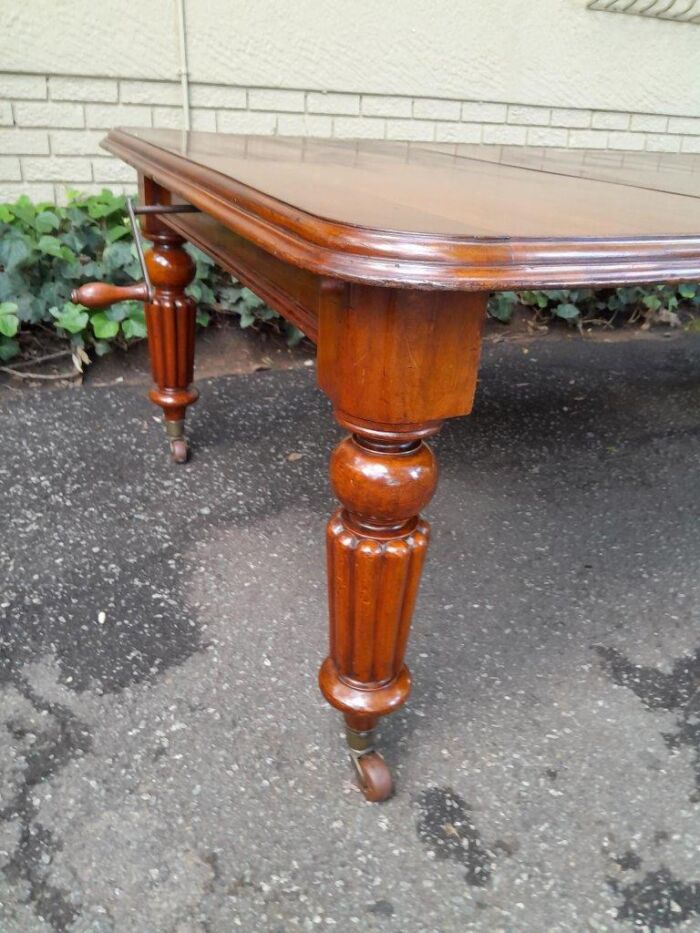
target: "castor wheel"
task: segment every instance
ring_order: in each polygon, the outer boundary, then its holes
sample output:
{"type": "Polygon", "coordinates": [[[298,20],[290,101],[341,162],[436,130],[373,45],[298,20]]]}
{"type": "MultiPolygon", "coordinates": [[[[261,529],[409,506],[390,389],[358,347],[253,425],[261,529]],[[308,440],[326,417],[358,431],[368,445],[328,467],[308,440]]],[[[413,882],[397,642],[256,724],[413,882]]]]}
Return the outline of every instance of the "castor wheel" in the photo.
{"type": "Polygon", "coordinates": [[[394,792],[393,782],[389,768],[381,755],[374,750],[353,758],[358,775],[360,789],[367,800],[371,802],[380,802],[389,798],[394,792]]]}
{"type": "Polygon", "coordinates": [[[186,438],[182,437],[169,440],[172,460],[176,463],[185,463],[189,457],[189,447],[186,438]]]}
{"type": "Polygon", "coordinates": [[[166,434],[168,439],[172,460],[176,463],[183,463],[187,461],[189,456],[189,449],[187,439],[184,432],[184,419],[179,419],[175,420],[166,420],[165,423],[166,434]]]}

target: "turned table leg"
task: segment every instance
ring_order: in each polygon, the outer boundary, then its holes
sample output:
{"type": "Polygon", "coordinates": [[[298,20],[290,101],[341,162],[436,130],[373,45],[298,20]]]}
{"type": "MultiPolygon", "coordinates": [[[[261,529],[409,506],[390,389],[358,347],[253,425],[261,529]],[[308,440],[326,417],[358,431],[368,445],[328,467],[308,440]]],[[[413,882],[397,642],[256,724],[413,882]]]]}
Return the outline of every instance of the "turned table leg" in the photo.
{"type": "Polygon", "coordinates": [[[409,695],[411,680],[404,659],[411,621],[429,537],[429,526],[419,513],[429,503],[437,484],[437,463],[425,439],[438,431],[443,419],[470,412],[473,400],[486,298],[484,294],[440,293],[332,283],[321,293],[317,372],[320,386],[332,400],[337,420],[352,433],[334,449],[330,466],[331,484],[342,506],[329,521],[327,536],[330,648],[319,675],[320,689],[329,703],[344,714],[349,748],[366,798],[373,801],[385,800],[393,791],[389,768],[374,747],[374,733],[379,717],[397,710],[409,695]]]}
{"type": "Polygon", "coordinates": [[[320,672],[320,687],[327,700],[344,714],[349,747],[366,797],[374,801],[386,799],[393,791],[389,769],[374,748],[374,732],[378,718],[399,708],[410,692],[410,674],[403,660],[423,562],[429,539],[429,525],[417,514],[431,499],[437,480],[437,466],[431,450],[418,434],[396,435],[375,432],[369,437],[358,431],[337,445],[331,460],[331,482],[342,506],[330,519],[327,531],[328,582],[330,611],[330,653],[320,672]]]}
{"type": "MultiPolygon", "coordinates": [[[[195,264],[184,246],[185,240],[164,223],[157,213],[143,217],[142,229],[153,245],[144,255],[147,274],[144,281],[126,286],[116,286],[101,282],[86,283],[72,293],[72,300],[89,308],[100,308],[123,300],[139,300],[144,302],[152,376],[155,386],[149,393],[150,399],[162,408],[172,457],[175,462],[182,463],[188,459],[188,446],[184,431],[185,413],[188,406],[197,400],[199,391],[191,385],[193,379],[196,314],[196,303],[185,292],[195,275],[195,264]]],[[[145,204],[168,205],[171,195],[148,178],[140,177],[140,196],[145,204]]]]}
{"type": "Polygon", "coordinates": [[[194,277],[195,269],[193,261],[183,246],[183,238],[171,232],[162,231],[150,234],[154,246],[145,253],[146,265],[153,288],[152,300],[145,302],[145,310],[152,375],[155,386],[149,393],[149,398],[163,409],[166,431],[173,459],[180,463],[188,459],[188,447],[184,429],[186,408],[197,400],[199,391],[191,385],[193,378],[196,314],[195,301],[185,294],[185,290],[194,277]]]}

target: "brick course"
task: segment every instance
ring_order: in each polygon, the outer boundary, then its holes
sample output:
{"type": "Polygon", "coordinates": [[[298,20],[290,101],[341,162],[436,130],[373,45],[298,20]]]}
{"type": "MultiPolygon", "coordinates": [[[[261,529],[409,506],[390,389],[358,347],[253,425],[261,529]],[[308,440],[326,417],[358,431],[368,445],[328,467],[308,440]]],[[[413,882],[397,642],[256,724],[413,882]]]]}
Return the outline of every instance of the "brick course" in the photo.
{"type": "MultiPolygon", "coordinates": [[[[592,148],[657,152],[700,153],[700,117],[524,105],[497,101],[446,99],[405,95],[368,94],[259,87],[239,87],[195,83],[190,86],[191,124],[193,130],[345,138],[384,139],[549,147],[592,148]]],[[[135,172],[101,150],[99,143],[108,129],[120,125],[182,128],[181,88],[178,82],[49,75],[0,74],[0,201],[13,200],[23,192],[38,200],[64,199],[67,187],[91,193],[106,185],[116,191],[135,192],[135,172]]]]}

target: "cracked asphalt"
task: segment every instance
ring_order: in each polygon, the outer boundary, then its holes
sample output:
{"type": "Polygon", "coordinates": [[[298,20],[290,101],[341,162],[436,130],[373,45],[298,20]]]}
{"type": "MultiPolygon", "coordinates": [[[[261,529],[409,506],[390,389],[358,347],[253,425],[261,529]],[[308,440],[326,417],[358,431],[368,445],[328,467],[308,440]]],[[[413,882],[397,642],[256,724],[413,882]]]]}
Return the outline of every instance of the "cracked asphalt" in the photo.
{"type": "Polygon", "coordinates": [[[408,652],[416,687],[407,707],[383,723],[381,746],[396,775],[397,795],[384,805],[366,804],[354,785],[337,717],[321,699],[315,679],[326,645],[323,527],[333,505],[326,478],[328,453],[340,436],[310,369],[207,379],[189,422],[194,458],[182,468],[168,462],[162,429],[140,385],[2,394],[1,407],[0,929],[4,933],[227,933],[232,930],[445,931],[552,933],[700,930],[700,495],[700,338],[682,335],[607,343],[576,338],[486,346],[474,415],[448,424],[435,442],[442,472],[439,490],[427,513],[435,529],[408,652]]]}

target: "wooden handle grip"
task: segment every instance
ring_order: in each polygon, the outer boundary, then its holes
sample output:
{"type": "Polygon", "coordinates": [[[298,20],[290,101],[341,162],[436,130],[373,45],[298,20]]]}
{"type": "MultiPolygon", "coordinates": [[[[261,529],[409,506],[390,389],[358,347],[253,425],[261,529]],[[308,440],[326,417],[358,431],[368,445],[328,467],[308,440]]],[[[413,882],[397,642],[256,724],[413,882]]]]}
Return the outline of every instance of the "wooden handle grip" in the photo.
{"type": "Polygon", "coordinates": [[[83,285],[71,293],[72,302],[91,308],[100,308],[125,300],[133,300],[148,301],[148,291],[145,281],[127,286],[116,286],[101,282],[91,282],[83,285]]]}

